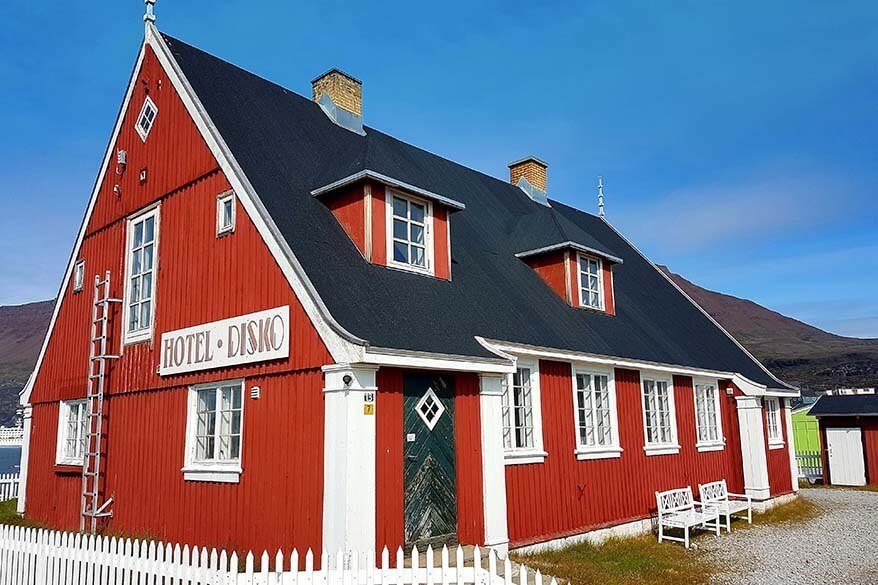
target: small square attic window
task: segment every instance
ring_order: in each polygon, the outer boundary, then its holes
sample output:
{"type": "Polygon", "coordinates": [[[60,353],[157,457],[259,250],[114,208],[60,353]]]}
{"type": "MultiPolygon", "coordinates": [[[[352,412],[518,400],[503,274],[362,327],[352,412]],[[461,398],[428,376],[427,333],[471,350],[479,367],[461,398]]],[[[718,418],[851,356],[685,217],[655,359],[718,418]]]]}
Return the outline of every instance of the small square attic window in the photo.
{"type": "Polygon", "coordinates": [[[84,287],[85,265],[85,259],[80,259],[75,263],[73,273],[73,292],[78,292],[82,291],[84,287]]]}
{"type": "Polygon", "coordinates": [[[217,199],[217,237],[230,233],[235,231],[235,196],[234,192],[230,191],[220,195],[217,199]]]}
{"type": "Polygon", "coordinates": [[[149,96],[147,96],[144,102],[136,123],[136,129],[142,140],[145,142],[150,131],[153,125],[158,111],[156,106],[149,96]]]}

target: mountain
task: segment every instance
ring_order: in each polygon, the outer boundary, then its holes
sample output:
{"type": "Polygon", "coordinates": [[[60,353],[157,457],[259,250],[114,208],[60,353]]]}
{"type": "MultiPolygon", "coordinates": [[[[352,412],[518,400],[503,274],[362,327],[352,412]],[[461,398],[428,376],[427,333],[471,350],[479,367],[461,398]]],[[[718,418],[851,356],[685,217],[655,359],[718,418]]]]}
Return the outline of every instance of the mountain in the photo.
{"type": "Polygon", "coordinates": [[[15,306],[0,306],[0,426],[13,424],[19,394],[35,364],[53,309],[54,301],[50,300],[15,306]]]}
{"type": "Polygon", "coordinates": [[[832,334],[764,307],[748,300],[705,289],[672,272],[667,267],[659,266],[670,278],[780,379],[800,387],[805,394],[840,387],[867,387],[878,386],[878,339],[850,338],[832,334]]]}

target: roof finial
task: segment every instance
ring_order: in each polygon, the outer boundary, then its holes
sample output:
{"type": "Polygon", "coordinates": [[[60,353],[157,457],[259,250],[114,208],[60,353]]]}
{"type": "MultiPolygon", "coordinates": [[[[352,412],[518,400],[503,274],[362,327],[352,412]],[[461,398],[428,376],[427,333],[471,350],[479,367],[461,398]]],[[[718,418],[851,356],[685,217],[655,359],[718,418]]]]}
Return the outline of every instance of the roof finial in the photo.
{"type": "Polygon", "coordinates": [[[599,217],[605,217],[604,202],[603,186],[602,181],[602,176],[598,176],[598,201],[599,217]]]}
{"type": "Polygon", "coordinates": [[[144,0],[146,11],[143,18],[146,24],[155,23],[156,19],[154,12],[154,6],[157,0],[144,0]]]}

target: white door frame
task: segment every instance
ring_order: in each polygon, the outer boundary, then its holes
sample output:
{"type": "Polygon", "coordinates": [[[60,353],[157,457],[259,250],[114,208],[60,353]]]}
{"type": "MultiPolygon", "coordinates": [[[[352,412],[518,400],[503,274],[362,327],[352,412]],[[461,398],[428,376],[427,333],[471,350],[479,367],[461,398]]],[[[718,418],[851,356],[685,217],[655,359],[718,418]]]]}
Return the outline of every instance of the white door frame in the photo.
{"type": "Polygon", "coordinates": [[[858,427],[826,427],[826,440],[828,455],[829,473],[831,484],[835,485],[858,486],[866,485],[864,453],[862,439],[862,429],[858,427]]]}

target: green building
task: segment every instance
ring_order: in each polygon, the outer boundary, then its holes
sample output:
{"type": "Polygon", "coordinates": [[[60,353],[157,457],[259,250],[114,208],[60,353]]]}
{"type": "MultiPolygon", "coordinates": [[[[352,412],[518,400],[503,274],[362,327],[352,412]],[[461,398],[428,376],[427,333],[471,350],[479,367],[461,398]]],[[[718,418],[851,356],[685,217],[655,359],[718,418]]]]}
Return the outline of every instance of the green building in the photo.
{"type": "Polygon", "coordinates": [[[821,449],[818,422],[817,418],[808,414],[814,402],[810,402],[800,405],[792,410],[792,423],[794,444],[796,454],[819,454],[821,449]]]}

